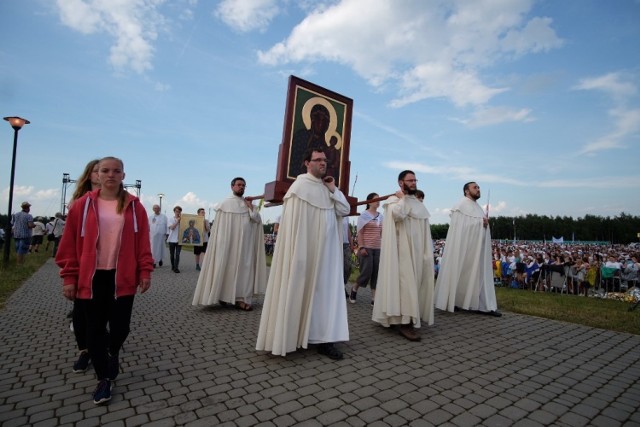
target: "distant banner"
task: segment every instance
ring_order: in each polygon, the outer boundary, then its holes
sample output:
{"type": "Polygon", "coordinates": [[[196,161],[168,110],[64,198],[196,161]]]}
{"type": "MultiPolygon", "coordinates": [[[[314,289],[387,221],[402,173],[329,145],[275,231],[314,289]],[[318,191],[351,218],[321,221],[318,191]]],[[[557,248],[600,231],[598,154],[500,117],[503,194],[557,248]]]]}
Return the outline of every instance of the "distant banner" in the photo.
{"type": "Polygon", "coordinates": [[[559,237],[559,238],[552,237],[552,243],[564,243],[564,241],[563,237],[559,237]]]}

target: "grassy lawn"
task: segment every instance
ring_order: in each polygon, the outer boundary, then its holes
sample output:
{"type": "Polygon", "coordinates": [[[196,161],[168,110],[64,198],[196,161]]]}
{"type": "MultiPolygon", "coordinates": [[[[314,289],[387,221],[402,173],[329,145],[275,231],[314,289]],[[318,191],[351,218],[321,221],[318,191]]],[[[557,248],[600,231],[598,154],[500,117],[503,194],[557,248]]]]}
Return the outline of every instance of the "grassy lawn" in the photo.
{"type": "Polygon", "coordinates": [[[533,292],[529,290],[506,288],[496,288],[496,296],[500,310],[507,312],[512,312],[584,325],[603,329],[640,335],[640,307],[630,312],[631,303],[620,301],[572,295],[553,293],[533,292]]]}
{"type": "MultiPolygon", "coordinates": [[[[496,294],[499,308],[503,311],[528,315],[574,323],[603,329],[640,335],[640,307],[632,312],[628,311],[632,304],[626,302],[554,293],[533,292],[526,290],[506,288],[496,288],[496,294]]],[[[21,267],[17,267],[15,261],[15,254],[12,249],[9,265],[0,265],[0,309],[3,308],[10,295],[49,259],[52,251],[27,254],[25,264],[21,267]]],[[[354,283],[359,273],[358,269],[354,268],[349,281],[354,283]]],[[[271,256],[267,256],[267,265],[271,265],[271,256]]]]}
{"type": "Polygon", "coordinates": [[[53,244],[50,245],[49,251],[45,252],[42,245],[38,253],[33,253],[25,255],[25,263],[19,267],[16,264],[15,246],[12,239],[9,263],[6,265],[0,261],[0,309],[4,307],[6,301],[16,289],[17,289],[51,257],[53,244]]]}

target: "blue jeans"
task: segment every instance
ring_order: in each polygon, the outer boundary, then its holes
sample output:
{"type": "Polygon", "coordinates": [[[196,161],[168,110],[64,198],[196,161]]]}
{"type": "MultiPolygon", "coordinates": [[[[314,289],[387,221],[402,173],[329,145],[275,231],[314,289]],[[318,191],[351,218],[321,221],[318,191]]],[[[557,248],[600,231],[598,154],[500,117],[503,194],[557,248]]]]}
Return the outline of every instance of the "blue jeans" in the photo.
{"type": "Polygon", "coordinates": [[[30,242],[31,238],[15,238],[16,252],[19,255],[24,255],[28,253],[29,252],[30,242]]]}

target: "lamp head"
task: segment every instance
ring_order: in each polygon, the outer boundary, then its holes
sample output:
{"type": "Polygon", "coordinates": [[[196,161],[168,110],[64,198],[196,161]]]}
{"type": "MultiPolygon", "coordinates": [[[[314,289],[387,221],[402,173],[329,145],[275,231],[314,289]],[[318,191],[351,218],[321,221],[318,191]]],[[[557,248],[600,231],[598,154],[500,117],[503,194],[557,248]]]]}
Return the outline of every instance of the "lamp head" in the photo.
{"type": "Polygon", "coordinates": [[[30,121],[17,116],[15,117],[4,117],[3,119],[9,122],[13,129],[17,131],[21,129],[25,124],[30,124],[30,121]]]}

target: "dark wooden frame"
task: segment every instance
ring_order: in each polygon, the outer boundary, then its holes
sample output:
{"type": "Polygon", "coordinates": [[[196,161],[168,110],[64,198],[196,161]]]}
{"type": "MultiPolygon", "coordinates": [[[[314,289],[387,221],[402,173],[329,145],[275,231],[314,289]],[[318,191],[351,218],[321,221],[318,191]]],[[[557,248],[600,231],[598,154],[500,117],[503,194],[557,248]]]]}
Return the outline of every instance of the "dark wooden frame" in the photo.
{"type": "Polygon", "coordinates": [[[266,184],[264,197],[266,201],[273,204],[279,204],[291,184],[295,179],[296,168],[292,164],[292,156],[294,152],[298,157],[300,150],[294,148],[294,139],[297,131],[304,131],[308,128],[304,123],[303,111],[309,114],[312,105],[319,104],[328,109],[331,118],[325,141],[330,140],[332,135],[338,140],[339,147],[338,180],[337,186],[344,194],[348,196],[350,172],[349,152],[353,106],[353,100],[349,98],[304,80],[290,75],[288,87],[282,141],[279,148],[276,176],[276,181],[266,184]],[[335,118],[336,123],[332,123],[335,118]]]}

